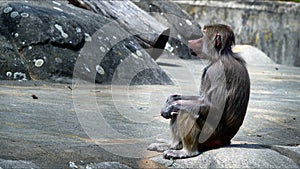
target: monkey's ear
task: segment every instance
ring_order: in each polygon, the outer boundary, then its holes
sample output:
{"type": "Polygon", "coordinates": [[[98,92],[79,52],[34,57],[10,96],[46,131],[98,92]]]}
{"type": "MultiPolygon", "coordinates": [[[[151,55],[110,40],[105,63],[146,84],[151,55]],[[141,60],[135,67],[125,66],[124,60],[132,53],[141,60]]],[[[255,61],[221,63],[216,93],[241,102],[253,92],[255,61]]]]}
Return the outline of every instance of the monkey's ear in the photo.
{"type": "Polygon", "coordinates": [[[218,33],[217,32],[215,39],[215,45],[216,49],[219,49],[217,50],[221,49],[222,44],[221,39],[221,35],[218,33]]]}

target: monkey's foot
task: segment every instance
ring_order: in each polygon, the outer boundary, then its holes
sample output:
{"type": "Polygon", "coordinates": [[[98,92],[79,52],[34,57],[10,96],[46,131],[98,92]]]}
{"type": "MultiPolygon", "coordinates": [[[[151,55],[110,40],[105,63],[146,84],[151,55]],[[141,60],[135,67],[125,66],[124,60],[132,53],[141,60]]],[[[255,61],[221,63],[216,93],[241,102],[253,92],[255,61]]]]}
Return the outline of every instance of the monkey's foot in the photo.
{"type": "Polygon", "coordinates": [[[182,142],[178,142],[174,144],[174,142],[170,147],[170,149],[173,150],[179,150],[183,148],[183,146],[182,142]]]}
{"type": "Polygon", "coordinates": [[[161,152],[163,152],[169,149],[170,149],[170,144],[166,143],[154,143],[150,144],[147,148],[147,150],[161,152]]]}
{"type": "Polygon", "coordinates": [[[164,151],[164,158],[169,159],[180,159],[194,157],[200,154],[200,152],[199,151],[189,152],[183,149],[181,150],[168,150],[164,151]]]}

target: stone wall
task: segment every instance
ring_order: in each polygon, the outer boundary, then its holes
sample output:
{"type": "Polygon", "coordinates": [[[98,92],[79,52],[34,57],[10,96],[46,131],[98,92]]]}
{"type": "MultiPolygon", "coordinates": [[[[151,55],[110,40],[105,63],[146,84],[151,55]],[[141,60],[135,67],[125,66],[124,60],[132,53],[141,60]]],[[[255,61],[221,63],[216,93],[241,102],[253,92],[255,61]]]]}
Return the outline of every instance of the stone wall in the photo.
{"type": "Polygon", "coordinates": [[[300,14],[300,3],[267,1],[223,1],[178,1],[174,1],[177,3],[197,20],[201,26],[214,23],[224,23],[232,26],[236,35],[236,44],[246,44],[256,46],[268,55],[271,59],[280,64],[289,65],[300,66],[300,55],[299,51],[300,37],[300,26],[299,22],[300,14]]]}

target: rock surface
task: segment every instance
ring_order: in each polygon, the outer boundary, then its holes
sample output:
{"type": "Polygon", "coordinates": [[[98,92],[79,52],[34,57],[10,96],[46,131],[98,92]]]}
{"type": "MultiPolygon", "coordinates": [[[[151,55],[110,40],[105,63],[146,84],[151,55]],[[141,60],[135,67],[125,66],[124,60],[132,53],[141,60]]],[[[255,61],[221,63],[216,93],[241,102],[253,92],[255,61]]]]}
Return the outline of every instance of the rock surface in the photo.
{"type": "Polygon", "coordinates": [[[235,45],[233,49],[234,52],[239,53],[243,57],[247,64],[254,65],[274,65],[275,63],[275,62],[271,60],[268,56],[259,49],[255,47],[248,45],[235,45]]]}
{"type": "Polygon", "coordinates": [[[169,43],[166,47],[167,50],[177,56],[184,59],[190,59],[195,57],[191,55],[187,46],[187,42],[192,39],[196,39],[202,36],[201,26],[185,11],[181,8],[176,3],[169,1],[163,1],[150,0],[146,1],[132,1],[143,9],[148,12],[153,16],[159,21],[170,28],[171,32],[170,31],[169,43]]]}
{"type": "Polygon", "coordinates": [[[87,80],[96,81],[97,83],[108,84],[112,83],[113,76],[119,77],[119,74],[125,75],[120,78],[132,78],[130,79],[120,79],[124,81],[133,81],[132,84],[173,84],[167,76],[131,35],[110,19],[73,6],[65,1],[22,1],[20,2],[0,2],[0,13],[1,17],[0,22],[0,78],[4,80],[48,80],[62,82],[71,82],[74,69],[76,69],[77,77],[86,77],[87,80]],[[130,72],[127,68],[121,72],[117,71],[118,66],[126,59],[126,67],[130,67],[130,72]],[[86,59],[78,59],[79,56],[86,59]],[[104,34],[102,29],[106,29],[104,34]]]}
{"type": "Polygon", "coordinates": [[[79,7],[89,10],[106,17],[115,20],[123,28],[136,38],[141,46],[151,55],[155,61],[162,53],[170,34],[170,29],[164,25],[159,22],[154,18],[129,0],[117,1],[106,1],[84,0],[67,0],[72,4],[79,7]]]}
{"type": "MultiPolygon", "coordinates": [[[[175,168],[279,168],[277,169],[286,168],[299,168],[299,161],[298,164],[291,159],[282,155],[278,154],[278,152],[265,148],[262,146],[254,144],[234,144],[234,145],[217,149],[202,153],[202,154],[195,158],[187,159],[177,160],[171,165],[175,168]]],[[[170,165],[170,160],[166,160],[159,156],[151,159],[155,161],[164,164],[165,166],[170,165]]],[[[300,150],[299,145],[293,152],[300,150]]],[[[290,147],[288,147],[282,147],[286,149],[290,147]]]]}
{"type": "Polygon", "coordinates": [[[130,169],[132,168],[128,166],[118,162],[109,162],[93,163],[85,165],[75,165],[77,164],[73,162],[69,162],[69,167],[73,169],[102,169],[130,169]]]}
{"type": "MultiPolygon", "coordinates": [[[[248,109],[244,123],[230,146],[205,152],[194,158],[173,161],[164,160],[160,154],[147,151],[146,147],[158,138],[170,138],[168,126],[168,121],[159,116],[160,109],[167,96],[174,93],[193,94],[197,93],[203,68],[207,65],[207,61],[195,60],[183,60],[166,54],[158,59],[158,63],[172,78],[175,85],[136,86],[120,85],[96,85],[84,82],[76,82],[71,86],[63,84],[55,84],[43,81],[0,81],[0,159],[17,161],[21,160],[41,168],[72,168],[73,164],[79,167],[95,166],[109,162],[118,162],[118,166],[125,165],[132,168],[162,168],[172,165],[176,168],[213,168],[217,167],[224,168],[299,168],[300,149],[299,145],[300,131],[299,93],[300,71],[298,67],[290,67],[273,64],[263,64],[249,63],[248,68],[251,80],[251,95],[248,109]],[[38,98],[33,100],[33,94],[38,98]]],[[[259,59],[265,56],[254,56],[257,63],[264,63],[259,59]]]]}
{"type": "Polygon", "coordinates": [[[38,169],[41,167],[39,167],[33,163],[31,162],[20,160],[8,160],[0,159],[0,168],[6,169],[17,168],[15,169],[20,168],[27,168],[34,169],[38,169]]]}

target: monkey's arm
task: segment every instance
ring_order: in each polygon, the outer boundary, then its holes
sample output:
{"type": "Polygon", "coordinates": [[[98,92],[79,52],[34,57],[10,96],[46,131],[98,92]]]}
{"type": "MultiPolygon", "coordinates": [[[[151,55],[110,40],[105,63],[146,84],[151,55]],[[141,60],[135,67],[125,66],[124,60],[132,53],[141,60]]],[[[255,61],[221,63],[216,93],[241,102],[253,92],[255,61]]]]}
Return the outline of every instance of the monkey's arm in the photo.
{"type": "Polygon", "coordinates": [[[167,103],[172,103],[173,101],[180,100],[199,100],[200,98],[200,96],[189,96],[183,95],[173,94],[175,95],[170,95],[167,99],[167,103]]]}
{"type": "Polygon", "coordinates": [[[184,107],[187,109],[187,106],[190,107],[194,105],[197,105],[201,103],[202,102],[200,98],[200,96],[187,96],[176,94],[172,95],[170,95],[167,99],[165,105],[162,109],[161,111],[161,115],[165,118],[167,118],[167,119],[172,117],[172,112],[176,112],[184,107]]]}
{"type": "Polygon", "coordinates": [[[228,93],[226,87],[227,87],[226,80],[223,63],[221,62],[216,62],[209,67],[206,71],[206,73],[202,80],[200,91],[200,96],[192,96],[172,95],[168,97],[167,102],[164,108],[162,109],[161,114],[164,118],[172,118],[172,112],[178,112],[179,110],[182,112],[189,113],[195,117],[200,118],[206,118],[210,110],[219,114],[223,112],[226,99],[228,93]]]}
{"type": "Polygon", "coordinates": [[[200,96],[192,96],[190,97],[194,100],[187,100],[189,99],[183,100],[178,100],[171,102],[173,103],[168,104],[162,109],[161,114],[164,118],[168,118],[167,119],[172,117],[172,112],[177,112],[180,110],[185,112],[190,113],[196,118],[202,117],[200,118],[206,118],[207,115],[210,107],[208,102],[203,99],[200,98],[200,96]]]}

